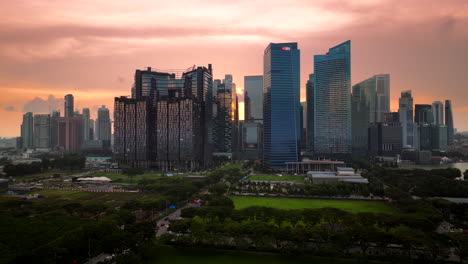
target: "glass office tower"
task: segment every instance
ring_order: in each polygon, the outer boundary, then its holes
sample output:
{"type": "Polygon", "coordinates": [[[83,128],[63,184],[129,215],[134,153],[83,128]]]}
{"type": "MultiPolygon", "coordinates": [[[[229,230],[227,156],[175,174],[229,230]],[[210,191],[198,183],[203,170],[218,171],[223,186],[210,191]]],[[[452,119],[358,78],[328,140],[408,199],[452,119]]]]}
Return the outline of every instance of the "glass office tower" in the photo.
{"type": "Polygon", "coordinates": [[[314,147],[314,151],[317,156],[339,156],[346,155],[351,153],[352,134],[351,127],[351,97],[350,93],[351,85],[351,41],[347,41],[329,49],[327,55],[314,55],[314,147]]]}
{"type": "Polygon", "coordinates": [[[415,127],[413,120],[413,101],[412,94],[410,90],[406,91],[403,91],[399,100],[399,113],[400,121],[402,128],[403,146],[410,146],[416,148],[418,147],[416,143],[417,141],[415,137],[417,134],[417,130],[415,127]]]}
{"type": "Polygon", "coordinates": [[[454,126],[452,110],[452,105],[451,100],[446,100],[445,103],[445,121],[447,128],[447,144],[450,145],[448,146],[453,145],[454,137],[454,126]]]}
{"type": "Polygon", "coordinates": [[[297,43],[270,43],[264,52],[264,75],[263,89],[264,97],[263,101],[264,143],[264,147],[263,158],[265,166],[271,168],[282,168],[286,166],[285,162],[293,162],[298,161],[299,157],[298,149],[299,145],[302,124],[300,122],[300,51],[297,47],[297,43]]]}

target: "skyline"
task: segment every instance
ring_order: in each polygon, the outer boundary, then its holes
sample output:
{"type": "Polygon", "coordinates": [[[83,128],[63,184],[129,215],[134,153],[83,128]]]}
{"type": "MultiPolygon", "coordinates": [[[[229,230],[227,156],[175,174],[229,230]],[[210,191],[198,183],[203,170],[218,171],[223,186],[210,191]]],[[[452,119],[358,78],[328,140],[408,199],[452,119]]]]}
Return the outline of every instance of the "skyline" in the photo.
{"type": "Polygon", "coordinates": [[[0,137],[19,136],[19,128],[24,110],[45,109],[43,101],[34,98],[45,100],[52,95],[50,102],[61,107],[63,98],[67,93],[75,96],[75,108],[91,107],[91,115],[95,120],[98,107],[105,105],[113,111],[113,98],[129,94],[133,79],[134,70],[151,66],[156,69],[183,69],[195,64],[199,66],[213,64],[214,79],[221,79],[226,74],[232,74],[238,95],[243,95],[243,76],[261,75],[263,50],[269,43],[296,42],[301,50],[301,101],[305,101],[305,85],[308,75],[313,72],[313,55],[326,53],[327,49],[349,39],[353,42],[351,76],[351,86],[376,74],[389,73],[391,77],[391,111],[397,111],[400,91],[412,90],[415,104],[431,104],[435,101],[452,100],[455,126],[459,131],[468,130],[468,105],[465,101],[467,84],[468,54],[465,50],[468,45],[468,4],[464,1],[427,1],[426,6],[415,0],[398,3],[387,1],[362,1],[356,4],[349,1],[314,1],[313,5],[304,1],[296,1],[286,4],[280,1],[271,1],[268,5],[250,1],[230,3],[203,1],[195,6],[182,11],[179,6],[190,6],[191,2],[165,3],[153,9],[144,7],[145,0],[133,5],[120,1],[95,3],[88,0],[77,3],[46,1],[6,2],[0,13],[2,17],[0,32],[0,88],[4,95],[0,99],[0,115],[6,122],[0,129],[0,137]],[[22,17],[16,16],[16,10],[22,10],[22,17]],[[279,21],[274,18],[281,13],[283,19],[279,21]],[[310,15],[319,12],[321,16],[310,15]]]}

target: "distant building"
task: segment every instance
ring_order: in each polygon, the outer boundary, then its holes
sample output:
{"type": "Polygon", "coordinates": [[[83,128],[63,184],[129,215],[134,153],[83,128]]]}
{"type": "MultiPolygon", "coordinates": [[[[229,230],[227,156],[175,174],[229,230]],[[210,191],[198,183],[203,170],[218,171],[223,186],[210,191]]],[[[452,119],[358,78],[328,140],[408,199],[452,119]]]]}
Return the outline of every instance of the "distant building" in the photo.
{"type": "Polygon", "coordinates": [[[351,111],[352,115],[353,155],[361,156],[367,154],[368,146],[368,129],[371,125],[384,122],[384,114],[390,112],[390,74],[379,74],[381,75],[376,75],[353,86],[352,90],[351,111]]]}
{"type": "Polygon", "coordinates": [[[315,184],[330,184],[343,183],[364,184],[368,184],[368,179],[363,177],[359,174],[355,172],[353,168],[339,167],[336,172],[317,172],[313,171],[307,172],[307,176],[309,180],[315,184]]]}
{"type": "Polygon", "coordinates": [[[55,149],[57,147],[58,143],[58,122],[57,120],[60,116],[60,112],[58,111],[53,111],[51,115],[50,122],[50,145],[51,149],[55,149]]]}
{"type": "Polygon", "coordinates": [[[400,153],[403,146],[402,139],[402,130],[401,125],[399,121],[399,112],[394,112],[392,113],[388,113],[384,115],[384,123],[379,123],[373,124],[369,127],[368,138],[368,150],[370,156],[376,156],[393,157],[400,153]]]}
{"type": "Polygon", "coordinates": [[[242,147],[243,157],[246,159],[261,159],[263,155],[263,75],[257,76],[244,76],[244,94],[245,116],[245,120],[243,124],[241,133],[242,135],[242,147]]]}
{"type": "Polygon", "coordinates": [[[452,109],[452,105],[451,100],[446,100],[445,103],[445,121],[447,128],[447,143],[449,146],[453,145],[454,137],[454,125],[452,109]]]}
{"type": "Polygon", "coordinates": [[[23,121],[21,125],[22,150],[23,149],[32,149],[34,146],[34,136],[33,138],[34,130],[33,114],[32,112],[28,112],[23,115],[23,121]]]}
{"type": "Polygon", "coordinates": [[[34,116],[34,147],[37,149],[50,149],[51,145],[51,124],[50,115],[48,114],[37,114],[35,115],[34,116]]]}
{"type": "Polygon", "coordinates": [[[314,91],[314,74],[309,74],[309,79],[307,80],[306,87],[306,101],[307,105],[306,124],[306,150],[311,151],[314,149],[314,96],[315,98],[314,91]]]}
{"type": "Polygon", "coordinates": [[[57,148],[62,151],[69,152],[77,152],[81,150],[81,146],[83,142],[83,118],[80,116],[72,117],[57,117],[57,125],[58,129],[57,134],[57,148]]]}
{"type": "Polygon", "coordinates": [[[103,143],[105,148],[109,148],[110,147],[111,135],[111,122],[109,113],[109,109],[106,108],[103,104],[102,107],[98,109],[98,116],[96,122],[96,132],[97,136],[96,138],[97,140],[101,140],[103,143]]]}
{"type": "Polygon", "coordinates": [[[351,103],[351,41],[347,41],[334,47],[330,48],[327,54],[314,56],[314,105],[314,153],[318,156],[349,156],[352,151],[351,103]]]}
{"type": "Polygon", "coordinates": [[[83,121],[84,136],[84,140],[86,141],[91,140],[90,135],[90,126],[91,128],[90,121],[90,112],[89,108],[83,108],[82,114],[84,122],[83,121]]]}
{"type": "Polygon", "coordinates": [[[432,103],[433,122],[436,125],[444,125],[444,107],[443,103],[439,101],[436,101],[432,103]]]}
{"type": "Polygon", "coordinates": [[[67,94],[64,99],[65,101],[64,111],[65,115],[63,116],[68,117],[73,117],[74,115],[74,98],[72,94],[67,94]]]}
{"type": "Polygon", "coordinates": [[[402,128],[402,142],[404,147],[408,146],[412,147],[416,147],[417,128],[414,124],[413,119],[413,99],[411,91],[403,91],[399,100],[399,115],[400,121],[402,128]]]}
{"type": "Polygon", "coordinates": [[[234,85],[232,75],[227,74],[224,79],[222,83],[217,85],[217,92],[216,96],[217,106],[217,115],[214,126],[214,130],[215,152],[224,152],[233,153],[233,137],[235,132],[234,124],[235,126],[235,103],[236,95],[235,90],[233,90],[234,85]]]}
{"type": "Polygon", "coordinates": [[[416,104],[415,107],[415,111],[414,122],[418,124],[429,124],[433,123],[434,119],[434,115],[432,111],[432,105],[428,104],[416,104]]]}
{"type": "Polygon", "coordinates": [[[263,101],[263,143],[264,147],[263,152],[263,161],[265,166],[269,168],[282,168],[286,167],[286,162],[293,162],[299,160],[299,144],[301,135],[300,110],[300,51],[297,46],[297,43],[270,43],[264,52],[263,63],[264,74],[263,75],[263,92],[264,96],[263,101]]]}

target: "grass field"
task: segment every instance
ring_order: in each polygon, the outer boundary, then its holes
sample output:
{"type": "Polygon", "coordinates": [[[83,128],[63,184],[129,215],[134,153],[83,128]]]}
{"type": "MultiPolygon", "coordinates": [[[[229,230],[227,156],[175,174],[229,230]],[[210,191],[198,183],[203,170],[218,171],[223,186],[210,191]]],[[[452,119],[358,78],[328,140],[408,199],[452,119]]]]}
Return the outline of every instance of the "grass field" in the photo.
{"type": "Polygon", "coordinates": [[[249,177],[249,180],[256,181],[284,181],[299,182],[303,182],[304,180],[304,176],[285,175],[281,176],[275,175],[254,175],[249,177]]]}
{"type": "MultiPolygon", "coordinates": [[[[96,203],[102,203],[108,205],[115,206],[119,206],[130,200],[147,201],[157,200],[162,197],[155,194],[143,193],[106,193],[90,192],[78,191],[56,190],[42,190],[29,193],[31,194],[42,194],[46,197],[32,200],[33,202],[53,204],[60,206],[67,203],[74,202],[79,202],[83,204],[96,203]]],[[[5,195],[0,196],[0,200],[5,199],[15,199],[9,197],[5,195]]]]}
{"type": "Polygon", "coordinates": [[[385,213],[394,214],[398,212],[387,203],[379,201],[361,201],[339,200],[329,200],[307,199],[285,198],[259,197],[251,197],[231,196],[230,198],[234,201],[235,209],[241,209],[253,206],[259,206],[270,207],[280,209],[303,209],[307,208],[314,209],[330,207],[331,208],[335,208],[354,213],[362,212],[385,213]]]}
{"type": "Polygon", "coordinates": [[[183,264],[187,263],[196,264],[215,264],[219,263],[228,264],[236,264],[240,263],[245,264],[300,264],[304,263],[321,264],[348,264],[367,263],[371,264],[378,263],[384,264],[389,262],[379,262],[367,261],[363,262],[358,260],[349,259],[338,259],[307,256],[283,256],[276,254],[242,252],[207,249],[182,249],[161,248],[156,251],[163,251],[157,254],[161,257],[156,261],[147,263],[158,263],[183,264]]]}

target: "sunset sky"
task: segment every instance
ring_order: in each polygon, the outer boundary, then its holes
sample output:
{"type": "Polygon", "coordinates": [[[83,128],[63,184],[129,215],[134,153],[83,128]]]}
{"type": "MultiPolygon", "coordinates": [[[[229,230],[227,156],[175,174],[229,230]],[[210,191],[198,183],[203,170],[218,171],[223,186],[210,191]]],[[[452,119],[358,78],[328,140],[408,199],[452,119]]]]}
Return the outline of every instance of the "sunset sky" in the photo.
{"type": "Polygon", "coordinates": [[[344,0],[271,0],[267,1],[207,0],[190,1],[184,0],[165,1],[161,0],[16,0],[2,1],[0,12],[0,115],[2,121],[0,137],[19,136],[21,117],[24,111],[47,112],[52,108],[61,107],[64,94],[74,93],[76,108],[90,107],[93,113],[103,104],[112,109],[114,96],[129,95],[135,69],[151,66],[156,69],[185,69],[193,65],[213,64],[215,78],[222,79],[225,74],[232,74],[240,95],[243,90],[243,75],[262,75],[263,50],[271,42],[297,42],[301,51],[301,79],[302,99],[305,99],[305,85],[308,74],[313,72],[313,55],[326,53],[328,48],[349,39],[352,43],[352,84],[356,83],[373,75],[383,73],[391,73],[391,107],[396,111],[398,107],[398,98],[402,90],[412,90],[416,103],[431,103],[436,100],[452,99],[453,103],[455,127],[460,131],[468,130],[468,0],[407,0],[403,1],[375,0],[350,1],[344,0]]]}

